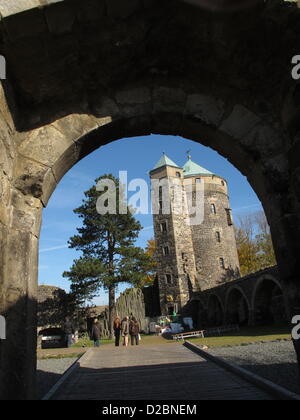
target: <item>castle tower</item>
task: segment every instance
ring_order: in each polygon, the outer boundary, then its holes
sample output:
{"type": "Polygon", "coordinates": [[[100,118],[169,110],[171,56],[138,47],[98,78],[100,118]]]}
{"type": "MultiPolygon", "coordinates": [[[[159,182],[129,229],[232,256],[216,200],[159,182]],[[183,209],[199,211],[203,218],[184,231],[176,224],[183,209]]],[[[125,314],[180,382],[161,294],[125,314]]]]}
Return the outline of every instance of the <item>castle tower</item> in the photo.
{"type": "Polygon", "coordinates": [[[201,290],[205,290],[215,287],[224,282],[232,280],[239,277],[240,269],[231,210],[228,193],[228,185],[225,179],[203,168],[191,160],[191,156],[189,156],[187,161],[183,168],[184,178],[189,179],[194,183],[198,180],[204,184],[204,218],[203,223],[191,226],[193,244],[196,266],[197,278],[199,282],[201,290]]]}
{"type": "Polygon", "coordinates": [[[178,186],[182,192],[184,178],[182,169],[164,154],[150,174],[152,185],[152,190],[156,181],[157,185],[157,195],[152,201],[153,208],[154,212],[154,228],[156,243],[157,244],[158,276],[161,310],[162,314],[168,315],[172,315],[174,311],[177,312],[188,302],[193,292],[197,290],[196,279],[196,269],[192,237],[192,233],[187,219],[188,215],[186,211],[180,212],[176,212],[175,196],[174,185],[178,186]],[[164,206],[171,209],[167,215],[164,206]],[[154,208],[156,204],[157,212],[154,208]]]}
{"type": "Polygon", "coordinates": [[[180,167],[164,154],[150,174],[152,186],[158,193],[152,198],[155,237],[157,246],[158,274],[161,310],[162,314],[170,314],[174,311],[179,312],[189,300],[194,292],[212,288],[226,281],[230,281],[239,276],[239,263],[229,200],[227,183],[225,179],[205,169],[193,162],[190,155],[184,167],[180,167]],[[196,183],[201,183],[203,191],[204,190],[201,203],[204,213],[204,217],[200,224],[191,223],[185,199],[182,211],[176,211],[176,188],[180,189],[183,197],[188,196],[186,182],[192,183],[192,191],[196,191],[196,183]],[[172,210],[167,214],[165,213],[168,206],[172,210]]]}

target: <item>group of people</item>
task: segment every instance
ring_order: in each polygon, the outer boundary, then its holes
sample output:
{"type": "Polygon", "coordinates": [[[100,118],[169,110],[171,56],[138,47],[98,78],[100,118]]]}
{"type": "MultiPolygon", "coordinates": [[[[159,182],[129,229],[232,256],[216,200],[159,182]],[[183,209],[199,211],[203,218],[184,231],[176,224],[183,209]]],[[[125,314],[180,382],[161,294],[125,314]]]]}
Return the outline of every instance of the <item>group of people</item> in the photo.
{"type": "MultiPolygon", "coordinates": [[[[115,340],[115,346],[119,348],[121,339],[122,337],[122,344],[127,347],[129,343],[129,337],[132,345],[139,345],[140,337],[140,326],[138,320],[133,316],[127,316],[122,320],[118,315],[114,321],[113,325],[115,340]]],[[[103,334],[101,323],[96,319],[94,323],[92,328],[91,337],[94,342],[95,347],[100,347],[100,340],[103,334]]]]}

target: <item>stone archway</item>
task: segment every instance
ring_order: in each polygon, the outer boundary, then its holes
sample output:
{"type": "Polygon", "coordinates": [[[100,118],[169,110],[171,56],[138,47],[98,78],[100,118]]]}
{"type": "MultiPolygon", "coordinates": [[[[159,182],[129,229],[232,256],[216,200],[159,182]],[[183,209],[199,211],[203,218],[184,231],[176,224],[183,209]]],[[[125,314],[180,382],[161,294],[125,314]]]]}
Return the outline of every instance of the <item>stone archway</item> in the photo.
{"type": "Polygon", "coordinates": [[[238,287],[232,287],[228,292],[226,298],[226,304],[225,315],[226,323],[229,324],[242,326],[246,326],[249,324],[249,320],[250,310],[249,303],[245,295],[242,290],[238,287]]]}
{"type": "Polygon", "coordinates": [[[287,322],[286,315],[287,317],[286,311],[283,292],[282,288],[279,282],[271,277],[266,277],[258,280],[255,288],[253,292],[252,303],[254,314],[254,321],[255,325],[266,325],[283,324],[287,322]]]}
{"type": "Polygon", "coordinates": [[[220,298],[216,295],[215,294],[211,294],[208,299],[207,316],[208,326],[213,327],[218,327],[224,324],[224,309],[221,302],[220,298]]]}
{"type": "Polygon", "coordinates": [[[61,1],[41,8],[38,0],[29,3],[25,2],[9,2],[8,6],[1,6],[0,51],[7,59],[8,78],[0,91],[0,312],[7,317],[7,340],[0,343],[0,395],[4,398],[30,398],[34,396],[34,380],[36,333],[36,299],[38,242],[42,210],[61,178],[76,162],[102,145],[117,139],[154,133],[179,135],[211,147],[228,159],[243,173],[262,202],[270,224],[285,295],[293,315],[299,293],[299,278],[300,190],[299,87],[291,77],[291,57],[297,53],[296,47],[300,34],[300,10],[273,1],[265,2],[252,10],[233,15],[213,15],[175,0],[172,8],[168,3],[157,0],[145,1],[61,1]]]}

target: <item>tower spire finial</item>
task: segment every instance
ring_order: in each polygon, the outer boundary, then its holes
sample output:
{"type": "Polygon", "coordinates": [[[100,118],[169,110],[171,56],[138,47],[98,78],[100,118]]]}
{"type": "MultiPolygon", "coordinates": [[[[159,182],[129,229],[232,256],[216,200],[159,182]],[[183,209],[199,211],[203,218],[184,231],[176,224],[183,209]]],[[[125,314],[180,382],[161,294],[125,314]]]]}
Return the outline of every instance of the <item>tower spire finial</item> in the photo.
{"type": "Polygon", "coordinates": [[[192,157],[191,154],[191,150],[190,149],[186,152],[187,154],[188,161],[189,159],[190,161],[192,157]]]}

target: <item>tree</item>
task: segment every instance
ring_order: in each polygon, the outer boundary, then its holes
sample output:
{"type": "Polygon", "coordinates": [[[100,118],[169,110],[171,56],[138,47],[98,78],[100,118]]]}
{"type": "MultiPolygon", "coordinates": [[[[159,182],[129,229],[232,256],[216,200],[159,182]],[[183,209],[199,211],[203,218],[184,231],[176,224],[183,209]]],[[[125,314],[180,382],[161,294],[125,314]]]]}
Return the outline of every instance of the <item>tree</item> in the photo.
{"type": "Polygon", "coordinates": [[[242,276],[252,273],[271,266],[276,265],[276,260],[273,247],[270,229],[265,215],[262,211],[239,218],[238,226],[235,229],[235,233],[241,271],[242,276]]]}
{"type": "Polygon", "coordinates": [[[73,211],[82,219],[82,227],[77,229],[78,235],[71,237],[69,243],[70,247],[82,252],[82,256],[75,261],[69,272],[65,272],[63,276],[68,278],[72,282],[71,291],[76,298],[77,303],[81,304],[86,301],[91,301],[97,294],[102,286],[109,292],[109,324],[111,335],[113,330],[112,326],[114,313],[116,288],[122,282],[130,283],[136,286],[140,284],[149,268],[149,258],[143,249],[133,246],[142,228],[141,224],[135,219],[133,209],[128,209],[123,189],[119,181],[110,174],[97,179],[95,183],[109,181],[100,192],[95,186],[85,192],[85,198],[82,205],[73,211]],[[107,211],[109,208],[114,210],[113,214],[107,211]]]}
{"type": "Polygon", "coordinates": [[[259,270],[259,265],[257,255],[258,249],[257,245],[245,230],[241,227],[235,229],[236,242],[237,246],[239,260],[240,264],[240,268],[241,276],[244,276],[248,274],[253,273],[259,270]]]}
{"type": "Polygon", "coordinates": [[[148,258],[149,263],[147,273],[143,279],[142,284],[144,286],[150,286],[153,284],[155,280],[157,264],[156,257],[157,248],[155,239],[149,239],[148,242],[145,252],[145,253],[148,258]]]}

